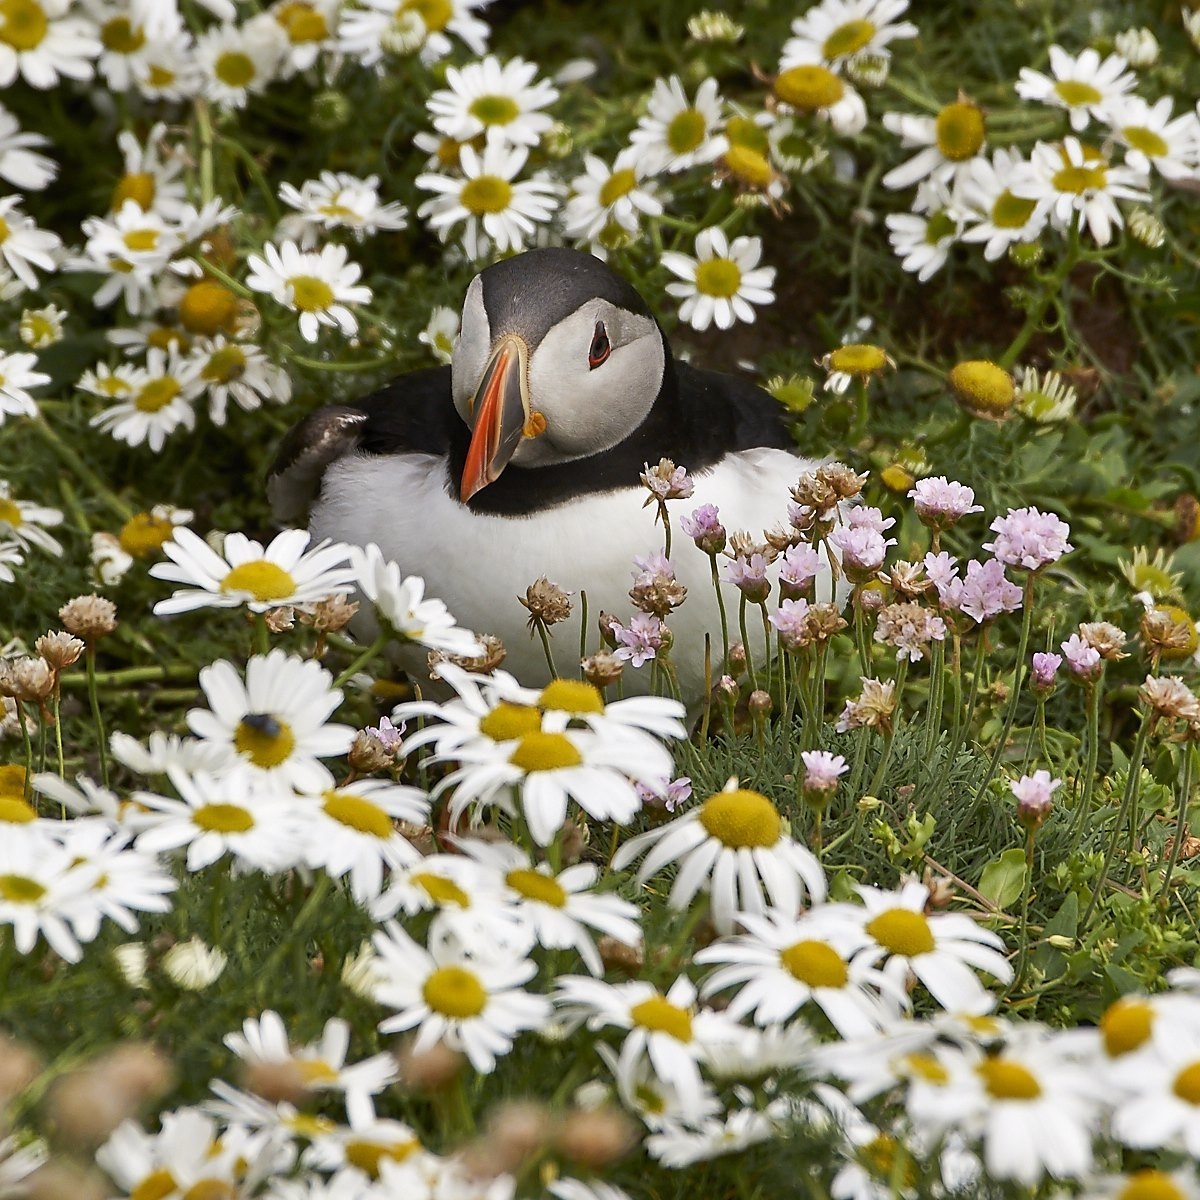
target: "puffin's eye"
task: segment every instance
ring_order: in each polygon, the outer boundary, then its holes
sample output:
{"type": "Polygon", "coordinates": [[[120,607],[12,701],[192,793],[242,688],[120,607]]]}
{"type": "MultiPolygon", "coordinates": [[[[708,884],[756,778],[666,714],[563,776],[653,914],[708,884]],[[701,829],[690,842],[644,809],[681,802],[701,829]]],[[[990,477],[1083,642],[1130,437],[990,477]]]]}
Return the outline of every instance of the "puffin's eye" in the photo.
{"type": "Polygon", "coordinates": [[[601,365],[609,356],[611,352],[611,345],[603,322],[597,320],[588,355],[589,368],[594,369],[601,365]]]}

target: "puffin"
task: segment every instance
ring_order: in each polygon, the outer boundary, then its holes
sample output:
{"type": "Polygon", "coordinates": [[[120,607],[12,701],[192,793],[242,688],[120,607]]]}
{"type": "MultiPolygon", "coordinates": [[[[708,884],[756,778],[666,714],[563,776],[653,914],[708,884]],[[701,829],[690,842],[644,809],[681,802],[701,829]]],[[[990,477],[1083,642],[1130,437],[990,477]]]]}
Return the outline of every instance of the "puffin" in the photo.
{"type": "MultiPolygon", "coordinates": [[[[797,456],[777,400],[747,379],[696,367],[675,357],[659,323],[638,291],[603,261],[577,249],[545,246],[497,261],[476,275],[467,289],[451,365],[406,373],[362,400],[317,408],[285,435],[267,477],[268,497],[277,520],[296,524],[307,510],[311,535],[364,546],[373,542],[407,574],[423,577],[427,595],[441,598],[462,627],[499,636],[508,654],[503,666],[528,687],[547,683],[551,671],[519,598],[542,576],[574,596],[575,613],[550,631],[558,668],[577,675],[579,596],[585,592],[589,622],[606,611],[628,626],[636,558],[663,552],[664,536],[640,474],[665,458],[689,471],[694,495],[667,504],[673,527],[671,564],[689,596],[666,620],[674,639],[669,653],[683,699],[693,711],[706,695],[705,634],[710,640],[712,672],[721,672],[722,634],[709,557],[678,529],[679,515],[712,503],[729,533],[745,530],[760,542],[764,531],[786,525],[790,489],[815,462],[797,456]]],[[[621,681],[624,694],[648,691],[651,671],[626,665],[621,681]]],[[[738,639],[739,594],[733,584],[721,583],[733,641],[738,639]]],[[[410,646],[397,655],[401,667],[419,679],[425,672],[424,652],[410,646]]],[[[764,647],[760,615],[751,611],[748,630],[761,664],[764,647]]],[[[373,638],[372,615],[360,610],[351,631],[373,638]]],[[[599,647],[595,627],[583,634],[589,654],[599,647]]],[[[818,580],[818,596],[833,592],[829,578],[818,580]]]]}

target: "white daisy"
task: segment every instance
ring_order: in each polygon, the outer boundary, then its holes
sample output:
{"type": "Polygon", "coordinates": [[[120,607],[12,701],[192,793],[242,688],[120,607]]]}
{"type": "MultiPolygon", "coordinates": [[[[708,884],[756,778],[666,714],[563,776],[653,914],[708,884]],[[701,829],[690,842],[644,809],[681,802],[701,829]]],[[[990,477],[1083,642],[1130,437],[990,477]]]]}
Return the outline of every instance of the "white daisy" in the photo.
{"type": "Polygon", "coordinates": [[[997,260],[1013,245],[1034,242],[1046,224],[1047,212],[1032,199],[1017,195],[1012,189],[1014,184],[1028,183],[1032,176],[1032,168],[1028,161],[1014,151],[998,148],[989,159],[981,155],[970,160],[956,175],[954,201],[967,225],[960,235],[964,242],[984,242],[984,258],[990,262],[997,260]]]}
{"type": "Polygon", "coordinates": [[[35,547],[56,556],[62,556],[62,546],[45,528],[61,525],[64,516],[61,510],[14,498],[10,484],[0,478],[0,538],[6,539],[11,538],[25,548],[35,547]]]}
{"type": "Polygon", "coordinates": [[[481,156],[472,146],[464,144],[460,149],[461,177],[427,173],[419,174],[415,181],[417,187],[438,194],[421,205],[417,213],[445,243],[453,226],[466,222],[461,241],[467,257],[475,261],[493,252],[520,251],[557,209],[560,186],[546,178],[515,179],[527,161],[528,149],[522,146],[510,147],[495,137],[487,142],[481,156]]]}
{"type": "Polygon", "coordinates": [[[428,324],[425,329],[418,334],[418,341],[427,346],[435,359],[443,365],[450,365],[460,325],[460,318],[457,310],[446,306],[438,306],[431,310],[428,324]]]}
{"type": "Polygon", "coordinates": [[[782,1098],[767,1109],[736,1108],[719,1117],[711,1117],[684,1124],[665,1125],[644,1139],[649,1156],[668,1168],[679,1170],[696,1163],[739,1152],[753,1145],[784,1136],[789,1126],[788,1102],[782,1098]]]}
{"type": "Polygon", "coordinates": [[[93,304],[103,308],[120,298],[129,314],[135,316],[154,304],[157,281],[175,253],[183,246],[184,239],[176,227],[168,224],[160,214],[143,210],[136,200],[126,199],[117,212],[107,217],[90,216],[81,223],[86,239],[83,255],[68,260],[65,265],[72,270],[100,273],[107,276],[93,296],[93,304]]]}
{"type": "Polygon", "coordinates": [[[8,415],[37,417],[39,409],[28,389],[42,386],[50,381],[50,376],[32,369],[37,361],[37,355],[30,353],[10,353],[0,348],[0,426],[8,415]]]}
{"type": "Polygon", "coordinates": [[[475,55],[483,55],[490,30],[488,25],[473,15],[474,10],[484,7],[488,0],[450,0],[434,5],[421,0],[363,0],[359,8],[346,7],[341,12],[338,29],[338,48],[365,67],[375,66],[386,53],[418,53],[426,66],[445,57],[454,49],[449,34],[453,34],[475,55]]]}
{"type": "Polygon", "coordinates": [[[385,559],[378,545],[371,543],[364,548],[353,546],[348,548],[352,580],[359,591],[373,607],[382,624],[404,642],[411,642],[452,655],[472,656],[483,652],[483,647],[474,634],[458,627],[443,602],[435,598],[424,599],[424,581],[418,576],[403,577],[398,564],[385,559]]]}
{"type": "Polygon", "coordinates": [[[1132,95],[1125,97],[1108,111],[1107,119],[1116,137],[1126,149],[1125,162],[1137,172],[1148,174],[1152,165],[1165,179],[1176,180],[1194,177],[1200,156],[1200,119],[1195,112],[1186,112],[1172,120],[1173,97],[1165,96],[1152,105],[1140,97],[1132,95]]]}
{"type": "MultiPolygon", "coordinates": [[[[326,1172],[334,1171],[333,1181],[341,1181],[343,1186],[332,1191],[342,1193],[345,1200],[361,1200],[372,1195],[368,1184],[381,1178],[383,1163],[401,1164],[415,1158],[431,1158],[412,1127],[401,1121],[377,1116],[371,1099],[367,1097],[347,1105],[347,1124],[335,1124],[325,1118],[308,1136],[311,1142],[304,1155],[304,1165],[326,1172]]],[[[296,1114],[293,1122],[302,1132],[304,1123],[313,1120],[306,1114],[296,1114]]],[[[407,1195],[404,1191],[392,1194],[407,1195]]]]}
{"type": "Polygon", "coordinates": [[[120,131],[117,139],[124,161],[124,172],[117,184],[110,202],[110,212],[118,212],[127,200],[132,200],[147,212],[154,211],[170,222],[178,221],[184,212],[187,200],[186,186],[182,178],[184,159],[178,148],[165,144],[166,124],[159,122],[152,127],[143,143],[128,130],[120,131]]]}
{"type": "Polygon", "coordinates": [[[133,396],[136,385],[138,368],[133,363],[120,363],[114,368],[100,361],[95,367],[84,372],[75,385],[78,390],[105,400],[122,399],[133,396]]]}
{"type": "Polygon", "coordinates": [[[18,330],[22,343],[36,350],[44,349],[61,341],[63,337],[63,329],[68,313],[52,303],[41,308],[28,308],[23,311],[18,330]]]}
{"type": "Polygon", "coordinates": [[[642,883],[671,862],[679,866],[666,902],[675,910],[689,907],[697,893],[707,885],[714,925],[721,932],[731,932],[738,914],[765,912],[764,886],[773,906],[794,915],[806,894],[816,901],[823,900],[827,891],[824,873],[813,853],[784,833],[783,819],[776,807],[764,794],[731,786],[689,809],[683,816],[635,837],[618,850],[613,866],[622,869],[647,850],[636,877],[642,883]]]}
{"type": "Polygon", "coordinates": [[[792,37],[784,44],[781,54],[781,69],[822,60],[836,68],[860,56],[889,56],[888,46],[893,40],[917,37],[918,29],[912,22],[895,20],[908,9],[908,0],[822,0],[791,23],[792,37]]]}
{"type": "Polygon", "coordinates": [[[174,346],[168,352],[154,347],[148,351],[145,366],[132,369],[129,375],[133,390],[129,398],[91,417],[88,425],[109,433],[115,440],[134,446],[146,443],[154,454],[161,451],[167,438],[179,428],[193,429],[195,425],[193,400],[199,389],[199,364],[182,358],[174,346]]]}
{"type": "Polygon", "coordinates": [[[25,562],[22,547],[15,541],[8,541],[0,539],[0,582],[11,583],[15,581],[15,575],[12,568],[22,566],[25,562]]]}
{"type": "Polygon", "coordinates": [[[537,974],[537,965],[526,957],[507,960],[470,959],[445,941],[427,950],[413,940],[392,920],[373,939],[383,980],[374,988],[375,1001],[397,1011],[379,1023],[380,1032],[391,1033],[417,1028],[413,1049],[417,1054],[440,1042],[463,1052],[478,1072],[488,1074],[495,1068],[497,1056],[508,1052],[519,1033],[545,1025],[553,1011],[548,997],[525,992],[522,986],[537,974]]]}
{"type": "Polygon", "coordinates": [[[598,876],[597,866],[581,862],[556,874],[547,863],[534,864],[529,855],[511,843],[459,839],[457,844],[467,855],[500,871],[507,897],[519,918],[528,924],[540,945],[548,949],[575,949],[592,975],[603,975],[604,968],[589,930],[595,930],[636,948],[642,941],[637,907],[615,895],[592,892],[598,876]]]}
{"type": "Polygon", "coordinates": [[[187,357],[198,367],[197,380],[208,400],[210,418],[217,427],[225,424],[228,405],[231,401],[244,411],[255,411],[266,401],[285,405],[292,397],[291,381],[286,369],[272,363],[262,348],[252,342],[234,342],[219,333],[211,338],[197,338],[187,357]]]}
{"type": "Polygon", "coordinates": [[[17,118],[0,103],[0,178],[24,192],[44,189],[57,175],[58,165],[51,159],[32,148],[52,145],[42,133],[22,131],[17,118]]]}
{"type": "Polygon", "coordinates": [[[915,974],[940,1005],[949,1011],[971,1014],[985,1014],[993,1008],[997,999],[982,986],[974,971],[981,971],[1003,984],[1012,980],[1013,970],[1002,952],[1003,941],[963,913],[924,913],[930,890],[917,880],[908,880],[895,892],[861,885],[856,889],[864,904],[863,927],[873,944],[857,952],[852,959],[873,965],[883,959],[883,973],[904,989],[915,974]]]}
{"type": "Polygon", "coordinates": [[[217,773],[228,760],[228,755],[222,748],[208,742],[155,730],[151,732],[145,745],[129,735],[119,731],[113,732],[110,738],[110,749],[114,759],[137,774],[151,776],[163,775],[173,768],[186,774],[204,773],[209,774],[217,773]]]}
{"type": "Polygon", "coordinates": [[[913,203],[913,212],[890,214],[885,218],[890,243],[904,270],[916,273],[919,281],[925,282],[946,263],[950,249],[960,238],[964,222],[963,215],[943,184],[929,180],[920,185],[913,203]]]}
{"type": "Polygon", "coordinates": [[[242,870],[257,870],[270,874],[284,872],[298,863],[301,845],[292,799],[262,786],[248,774],[223,771],[215,776],[199,772],[190,776],[172,767],[167,776],[180,799],[142,791],[135,792],[133,798],[143,809],[131,822],[139,829],[135,844],[142,852],[161,853],[186,847],[186,869],[191,872],[203,870],[228,854],[242,870]]]}
{"type": "Polygon", "coordinates": [[[305,860],[308,866],[322,869],[333,878],[348,877],[351,894],[362,906],[378,897],[383,885],[385,868],[391,870],[420,861],[420,852],[396,829],[396,820],[423,826],[429,815],[429,797],[417,788],[393,784],[388,780],[366,779],[331,788],[297,806],[297,813],[304,817],[306,845],[305,860]]]}
{"type": "Polygon", "coordinates": [[[683,281],[667,283],[667,293],[683,300],[679,317],[701,333],[715,323],[719,329],[728,329],[738,321],[753,323],[755,314],[753,306],[773,303],[775,268],[758,266],[762,251],[762,240],[756,237],[737,237],[730,243],[720,226],[711,226],[698,233],[695,244],[696,258],[670,250],[661,255],[661,264],[683,281]]]}
{"type": "Polygon", "coordinates": [[[343,172],[322,171],[319,178],[304,181],[298,189],[290,183],[284,181],[279,188],[279,197],[286,204],[297,211],[298,217],[285,219],[301,226],[301,245],[307,249],[316,243],[321,232],[342,228],[350,230],[358,240],[381,231],[398,231],[407,227],[407,209],[398,202],[382,203],[378,195],[379,179],[375,174],[362,178],[343,172]]]}
{"type": "Polygon", "coordinates": [[[287,51],[278,71],[282,77],[288,78],[297,73],[310,70],[322,56],[332,53],[336,45],[335,34],[341,0],[277,0],[268,11],[281,28],[287,39],[287,51]]]}
{"type": "MultiPolygon", "coordinates": [[[[161,32],[147,42],[139,56],[138,70],[135,81],[136,90],[147,100],[177,102],[188,101],[198,96],[203,86],[204,76],[196,60],[192,37],[185,28],[172,32],[161,32]]],[[[153,9],[148,14],[153,17],[153,9]]]]}
{"type": "Polygon", "coordinates": [[[277,76],[289,48],[287,39],[277,21],[269,17],[264,20],[249,20],[242,25],[224,24],[207,29],[196,38],[194,53],[201,75],[201,90],[206,99],[223,108],[244,108],[251,95],[262,92],[277,76]]]}
{"type": "Polygon", "coordinates": [[[331,687],[332,676],[316,662],[295,657],[278,648],[265,655],[252,656],[247,663],[244,680],[232,663],[222,659],[202,669],[198,680],[211,709],[191,709],[187,715],[188,726],[196,736],[226,749],[230,763],[256,781],[309,794],[321,793],[333,786],[333,776],[319,760],[347,753],[355,731],[351,726],[329,722],[329,717],[342,702],[342,690],[331,687]]]}
{"type": "Polygon", "coordinates": [[[1136,75],[1126,70],[1127,63],[1120,55],[1112,54],[1102,61],[1097,50],[1087,47],[1075,58],[1058,45],[1052,45],[1049,50],[1051,76],[1023,66],[1015,90],[1020,97],[1064,109],[1068,112],[1072,129],[1076,132],[1086,129],[1090,118],[1105,119],[1107,111],[1136,86],[1136,75]]]}
{"type": "Polygon", "coordinates": [[[642,216],[658,217],[663,214],[663,204],[652,184],[647,182],[635,148],[627,147],[618,154],[611,167],[597,155],[587,154],[584,159],[585,173],[571,180],[571,192],[562,214],[565,235],[587,245],[601,257],[612,244],[638,234],[642,216]]]}
{"type": "Polygon", "coordinates": [[[319,251],[303,252],[295,242],[286,240],[278,248],[270,242],[264,246],[264,258],[251,253],[246,260],[251,271],[245,282],[250,289],[269,294],[278,302],[299,313],[300,334],[306,341],[315,342],[321,326],[335,328],[349,338],[358,332],[358,321],[347,305],[371,303],[372,289],[358,283],[362,270],[359,264],[348,261],[348,250],[339,244],[326,244],[319,251]]]}
{"type": "Polygon", "coordinates": [[[11,0],[0,12],[0,88],[6,88],[13,84],[19,74],[30,87],[45,90],[56,87],[61,77],[85,82],[93,76],[94,61],[102,50],[94,23],[85,17],[71,15],[72,0],[11,0]]]}
{"type": "Polygon", "coordinates": [[[926,117],[890,112],[883,115],[883,123],[887,129],[901,138],[901,146],[906,149],[921,147],[918,153],[901,166],[892,169],[882,179],[883,186],[893,189],[908,187],[928,177],[949,183],[985,150],[986,134],[982,109],[963,98],[943,107],[935,117],[926,117]]]}
{"type": "Polygon", "coordinates": [[[1111,1120],[1113,1135],[1128,1146],[1139,1148],[1161,1147],[1181,1151],[1192,1158],[1200,1157],[1200,1035],[1194,1027],[1189,1030],[1176,1024],[1175,1036],[1168,1045],[1164,1039],[1156,1039],[1152,1051],[1118,1058],[1110,1069],[1112,1079],[1122,1094],[1115,1103],[1111,1120]]]}
{"type": "Polygon", "coordinates": [[[1115,166],[1093,149],[1082,144],[1075,137],[1067,137],[1060,143],[1038,143],[1032,151],[1030,180],[1013,184],[1014,194],[1038,201],[1055,228],[1065,231],[1073,226],[1088,230],[1098,245],[1106,245],[1123,222],[1117,200],[1147,203],[1151,196],[1145,188],[1147,176],[1127,166],[1115,166]]]}
{"type": "Polygon", "coordinates": [[[0,266],[5,265],[29,290],[35,290],[40,284],[34,267],[52,273],[56,268],[55,252],[63,245],[57,234],[39,229],[32,218],[19,211],[22,200],[20,194],[0,198],[0,266]]]}
{"type": "Polygon", "coordinates": [[[244,604],[254,613],[281,606],[316,602],[344,589],[353,577],[351,569],[340,565],[347,561],[348,549],[344,544],[323,542],[307,550],[311,536],[306,530],[283,530],[266,547],[239,532],[225,533],[220,554],[190,530],[179,526],[161,547],[171,562],[154,564],[149,571],[153,577],[187,585],[153,607],[157,615],[171,615],[203,607],[233,608],[244,604]]]}
{"type": "Polygon", "coordinates": [[[818,905],[799,916],[770,907],[762,914],[739,913],[738,921],[746,933],[719,939],[695,953],[695,962],[702,964],[726,964],[709,973],[700,991],[705,997],[736,984],[743,985],[725,1008],[730,1016],[739,1020],[752,1013],[757,1025],[772,1027],[791,1018],[808,1002],[819,1006],[843,1039],[864,1036],[883,1025],[886,1015],[906,1007],[906,993],[880,972],[852,960],[854,952],[870,942],[859,923],[846,919],[838,906],[818,905]],[[891,1003],[886,1011],[879,1001],[884,994],[891,1003]]]}
{"type": "Polygon", "coordinates": [[[718,82],[712,78],[705,79],[697,90],[694,101],[689,101],[679,76],[671,76],[669,80],[657,79],[647,105],[647,111],[630,135],[633,162],[644,177],[652,177],[662,172],[673,173],[712,161],[728,150],[728,139],[722,134],[724,103],[718,92],[718,82]]]}
{"type": "Polygon", "coordinates": [[[553,125],[553,117],[541,111],[558,98],[558,90],[547,80],[536,81],[538,66],[517,57],[503,64],[492,54],[480,61],[458,68],[452,66],[445,69],[448,88],[435,91],[425,101],[436,131],[462,142],[484,134],[498,137],[504,144],[534,146],[553,125]]]}
{"type": "MultiPolygon", "coordinates": [[[[147,54],[157,39],[149,29],[143,15],[126,3],[107,2],[103,0],[94,0],[87,5],[98,24],[98,32],[102,48],[97,65],[98,72],[111,92],[124,93],[134,88],[138,80],[147,76],[149,69],[147,54]]],[[[179,25],[175,24],[175,32],[179,32],[179,25]]]]}
{"type": "Polygon", "coordinates": [[[1123,1174],[1101,1176],[1085,1179],[1078,1195],[1081,1200],[1200,1200],[1200,1179],[1194,1166],[1186,1164],[1170,1172],[1151,1166],[1144,1166],[1123,1174]]]}
{"type": "MultiPolygon", "coordinates": [[[[829,123],[834,132],[845,137],[855,136],[865,128],[867,121],[866,105],[861,95],[840,76],[826,66],[815,63],[801,63],[781,71],[773,85],[774,96],[779,101],[783,112],[809,115],[829,123]]],[[[822,158],[801,155],[807,170],[822,158]]]]}

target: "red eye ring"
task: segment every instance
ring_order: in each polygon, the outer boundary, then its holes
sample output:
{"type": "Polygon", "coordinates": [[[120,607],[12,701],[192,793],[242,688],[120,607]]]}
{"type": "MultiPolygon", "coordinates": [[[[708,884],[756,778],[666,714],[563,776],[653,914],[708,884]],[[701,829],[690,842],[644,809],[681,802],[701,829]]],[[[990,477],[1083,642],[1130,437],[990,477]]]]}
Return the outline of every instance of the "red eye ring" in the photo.
{"type": "Polygon", "coordinates": [[[594,369],[600,366],[609,357],[612,348],[603,321],[597,321],[588,354],[589,369],[594,369]]]}

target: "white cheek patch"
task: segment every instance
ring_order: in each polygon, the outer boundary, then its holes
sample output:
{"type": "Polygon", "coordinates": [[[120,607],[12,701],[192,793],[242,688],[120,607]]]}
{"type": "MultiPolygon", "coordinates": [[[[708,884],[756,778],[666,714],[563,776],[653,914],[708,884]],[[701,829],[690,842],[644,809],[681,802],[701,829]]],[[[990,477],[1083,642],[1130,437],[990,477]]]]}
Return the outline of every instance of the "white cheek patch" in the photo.
{"type": "Polygon", "coordinates": [[[452,360],[452,391],[455,407],[464,421],[470,424],[469,407],[488,361],[491,340],[490,325],[483,300],[481,279],[476,276],[468,289],[464,302],[459,336],[452,360]]]}

